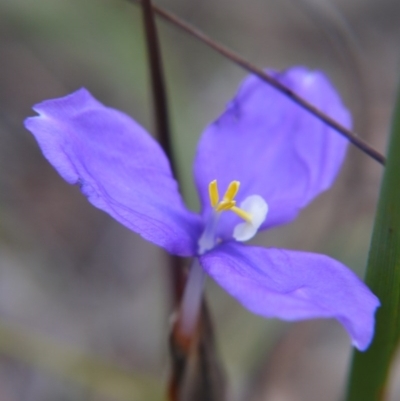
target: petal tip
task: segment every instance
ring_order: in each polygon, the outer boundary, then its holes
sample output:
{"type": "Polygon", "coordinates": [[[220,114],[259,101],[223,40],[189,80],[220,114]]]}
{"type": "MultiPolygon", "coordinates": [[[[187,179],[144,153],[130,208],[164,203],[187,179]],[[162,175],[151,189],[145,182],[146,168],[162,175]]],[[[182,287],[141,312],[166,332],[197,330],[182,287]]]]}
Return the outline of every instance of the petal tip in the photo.
{"type": "Polygon", "coordinates": [[[365,324],[366,328],[362,336],[360,335],[355,338],[355,336],[352,336],[352,345],[360,351],[362,352],[367,350],[371,344],[373,340],[375,332],[375,328],[376,320],[375,316],[378,308],[382,305],[379,300],[373,293],[370,294],[372,295],[370,309],[369,311],[370,315],[369,323],[365,324]]]}

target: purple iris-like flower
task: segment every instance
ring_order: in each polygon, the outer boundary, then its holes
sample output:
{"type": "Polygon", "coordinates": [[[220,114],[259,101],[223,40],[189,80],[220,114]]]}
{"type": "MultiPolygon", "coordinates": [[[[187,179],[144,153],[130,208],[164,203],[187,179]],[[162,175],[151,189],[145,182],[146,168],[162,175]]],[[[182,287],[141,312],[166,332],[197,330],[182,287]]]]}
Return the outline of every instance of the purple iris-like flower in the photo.
{"type": "MultiPolygon", "coordinates": [[[[228,105],[224,113],[204,131],[200,140],[194,164],[194,177],[201,201],[201,211],[198,215],[185,208],[167,158],[158,144],[142,127],[124,113],[104,106],[83,89],[62,98],[42,102],[33,108],[40,116],[28,118],[24,124],[35,136],[45,156],[67,182],[78,185],[91,203],[146,239],[179,256],[196,256],[199,266],[248,309],[257,314],[291,321],[320,317],[337,319],[347,330],[355,346],[362,351],[368,347],[374,333],[374,313],[380,302],[356,275],[339,262],[323,255],[289,250],[248,246],[241,244],[260,231],[291,221],[317,195],[331,186],[343,161],[348,141],[256,77],[251,75],[242,84],[236,96],[228,105]]],[[[298,67],[273,75],[285,85],[344,125],[350,126],[350,116],[324,74],[298,67]]]]}

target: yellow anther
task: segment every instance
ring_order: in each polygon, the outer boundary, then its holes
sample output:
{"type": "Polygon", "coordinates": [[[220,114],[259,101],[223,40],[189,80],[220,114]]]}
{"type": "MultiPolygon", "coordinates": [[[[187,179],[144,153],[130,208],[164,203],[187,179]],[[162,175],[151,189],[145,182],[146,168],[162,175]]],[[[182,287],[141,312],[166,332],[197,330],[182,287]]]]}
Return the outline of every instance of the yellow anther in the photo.
{"type": "Polygon", "coordinates": [[[239,181],[232,181],[229,185],[224,195],[223,200],[226,201],[232,201],[235,197],[239,189],[240,183],[239,181]]]}
{"type": "Polygon", "coordinates": [[[230,210],[249,223],[253,222],[252,221],[252,217],[251,214],[235,206],[234,206],[230,208],[230,210]]]}
{"type": "Polygon", "coordinates": [[[211,204],[214,209],[218,204],[219,200],[219,193],[218,189],[217,180],[214,180],[210,182],[209,187],[209,195],[211,204]]]}
{"type": "Polygon", "coordinates": [[[232,181],[229,185],[224,195],[223,199],[219,202],[219,193],[218,189],[217,180],[212,180],[209,185],[209,195],[210,201],[212,206],[217,213],[230,210],[236,214],[241,218],[247,222],[252,223],[252,218],[251,214],[240,208],[236,206],[236,202],[234,199],[237,194],[239,189],[240,183],[239,181],[232,181]]]}

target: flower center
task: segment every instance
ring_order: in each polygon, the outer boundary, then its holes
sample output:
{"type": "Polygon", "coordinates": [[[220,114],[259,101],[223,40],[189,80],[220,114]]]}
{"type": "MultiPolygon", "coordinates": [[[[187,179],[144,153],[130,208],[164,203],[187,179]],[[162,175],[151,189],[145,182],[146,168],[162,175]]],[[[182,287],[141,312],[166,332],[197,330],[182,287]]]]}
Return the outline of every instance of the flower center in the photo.
{"type": "Polygon", "coordinates": [[[228,188],[225,193],[222,201],[219,201],[219,193],[218,189],[217,180],[213,180],[209,185],[209,192],[210,202],[212,206],[217,213],[220,212],[230,210],[249,223],[253,222],[251,214],[242,209],[237,207],[234,199],[239,189],[240,185],[240,181],[233,181],[229,184],[228,188]]]}
{"type": "Polygon", "coordinates": [[[244,222],[237,224],[234,229],[232,237],[238,241],[245,241],[253,237],[256,233],[258,229],[264,221],[268,212],[268,206],[264,199],[258,195],[252,195],[248,197],[241,203],[240,207],[237,207],[235,197],[237,195],[240,185],[240,181],[232,181],[229,185],[221,201],[220,199],[217,180],[213,180],[209,185],[209,196],[211,205],[213,210],[206,224],[202,235],[199,240],[199,254],[202,254],[208,250],[212,249],[215,245],[216,240],[215,236],[216,228],[220,214],[225,211],[230,210],[240,217],[244,222]]]}

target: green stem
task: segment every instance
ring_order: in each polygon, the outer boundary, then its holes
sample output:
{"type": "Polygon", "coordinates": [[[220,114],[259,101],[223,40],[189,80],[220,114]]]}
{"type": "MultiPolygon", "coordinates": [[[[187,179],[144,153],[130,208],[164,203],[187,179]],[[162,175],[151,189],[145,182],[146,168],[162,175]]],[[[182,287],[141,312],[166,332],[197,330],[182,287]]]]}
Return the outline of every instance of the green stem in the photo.
{"type": "Polygon", "coordinates": [[[387,157],[387,162],[383,177],[368,262],[366,278],[366,283],[381,301],[381,307],[377,313],[375,336],[372,344],[368,350],[363,353],[355,351],[349,379],[347,401],[383,401],[386,397],[388,380],[391,364],[400,338],[400,92],[394,114],[392,130],[387,157]]]}

